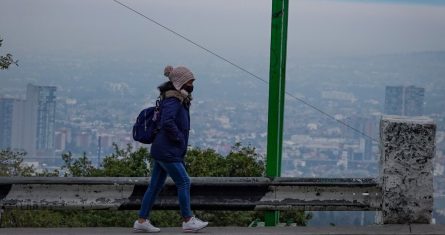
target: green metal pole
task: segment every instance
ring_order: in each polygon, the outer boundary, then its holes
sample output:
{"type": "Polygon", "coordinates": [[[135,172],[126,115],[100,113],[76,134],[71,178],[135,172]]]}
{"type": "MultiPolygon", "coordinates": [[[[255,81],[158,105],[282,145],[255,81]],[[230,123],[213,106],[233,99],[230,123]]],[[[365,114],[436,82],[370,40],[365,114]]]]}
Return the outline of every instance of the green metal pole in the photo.
{"type": "MultiPolygon", "coordinates": [[[[267,160],[266,173],[268,177],[279,177],[281,174],[281,167],[282,153],[284,109],[285,95],[285,83],[286,61],[287,39],[288,11],[288,0],[272,0],[272,7],[271,39],[270,62],[269,102],[268,113],[268,129],[267,152],[267,160]]],[[[265,220],[266,226],[274,226],[278,224],[279,220],[279,211],[270,211],[265,213],[265,220]]]]}

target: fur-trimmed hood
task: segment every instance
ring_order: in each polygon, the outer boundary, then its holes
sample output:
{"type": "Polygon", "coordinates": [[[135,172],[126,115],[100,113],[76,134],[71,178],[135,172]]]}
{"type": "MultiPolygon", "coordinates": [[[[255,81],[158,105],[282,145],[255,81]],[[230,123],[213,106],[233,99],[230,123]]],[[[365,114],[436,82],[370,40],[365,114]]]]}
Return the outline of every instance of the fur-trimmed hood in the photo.
{"type": "Polygon", "coordinates": [[[157,88],[159,89],[161,98],[164,99],[168,98],[173,97],[177,98],[182,103],[186,105],[186,106],[190,106],[190,101],[191,103],[192,98],[191,94],[184,90],[179,91],[175,89],[175,88],[171,82],[166,82],[162,84],[157,88]]]}

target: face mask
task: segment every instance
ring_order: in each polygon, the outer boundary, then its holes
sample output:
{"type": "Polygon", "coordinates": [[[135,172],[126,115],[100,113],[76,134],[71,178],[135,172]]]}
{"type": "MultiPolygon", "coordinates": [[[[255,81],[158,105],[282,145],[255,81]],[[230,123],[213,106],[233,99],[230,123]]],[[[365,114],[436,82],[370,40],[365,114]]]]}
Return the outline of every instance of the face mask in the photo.
{"type": "Polygon", "coordinates": [[[190,86],[186,85],[184,88],[184,91],[185,89],[188,93],[192,93],[194,88],[194,86],[190,86]]]}

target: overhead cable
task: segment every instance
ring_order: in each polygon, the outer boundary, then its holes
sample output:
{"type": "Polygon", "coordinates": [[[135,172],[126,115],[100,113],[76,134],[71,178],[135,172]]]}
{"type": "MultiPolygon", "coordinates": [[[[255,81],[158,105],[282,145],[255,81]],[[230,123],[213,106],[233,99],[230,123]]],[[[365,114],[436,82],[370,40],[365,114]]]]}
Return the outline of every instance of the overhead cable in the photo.
{"type": "MultiPolygon", "coordinates": [[[[149,17],[140,12],[121,2],[117,0],[112,0],[115,2],[123,7],[124,7],[136,14],[148,20],[169,32],[183,39],[197,47],[205,51],[226,62],[244,72],[250,75],[254,78],[268,85],[269,83],[267,80],[247,70],[226,58],[207,48],[197,43],[185,36],[168,27],[149,17]]],[[[292,98],[317,111],[340,124],[341,124],[362,135],[378,143],[378,141],[372,137],[361,131],[355,128],[343,121],[336,118],[328,113],[317,107],[300,98],[299,98],[287,91],[285,91],[285,94],[292,98]]]]}

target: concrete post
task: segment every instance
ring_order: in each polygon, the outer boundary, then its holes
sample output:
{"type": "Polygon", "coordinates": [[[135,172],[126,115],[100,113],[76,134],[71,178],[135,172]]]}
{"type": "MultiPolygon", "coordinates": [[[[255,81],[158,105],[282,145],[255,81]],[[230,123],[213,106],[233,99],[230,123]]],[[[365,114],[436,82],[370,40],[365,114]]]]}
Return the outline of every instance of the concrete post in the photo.
{"type": "Polygon", "coordinates": [[[381,150],[380,169],[380,182],[382,185],[382,223],[387,224],[430,223],[432,218],[433,200],[433,160],[435,153],[435,141],[436,125],[432,119],[425,117],[384,116],[381,120],[380,125],[380,146],[381,150]]]}

